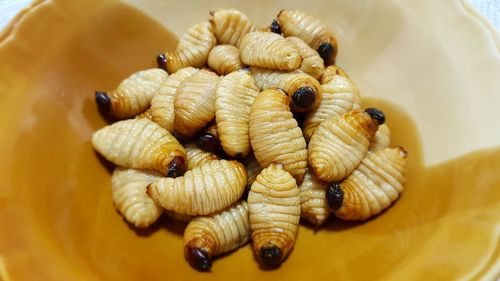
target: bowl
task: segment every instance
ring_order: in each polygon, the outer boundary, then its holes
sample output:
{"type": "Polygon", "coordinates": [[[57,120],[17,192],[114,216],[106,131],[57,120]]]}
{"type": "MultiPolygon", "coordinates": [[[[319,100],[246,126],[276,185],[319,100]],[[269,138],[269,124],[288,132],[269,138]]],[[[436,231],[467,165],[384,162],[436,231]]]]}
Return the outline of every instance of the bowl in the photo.
{"type": "Polygon", "coordinates": [[[500,119],[498,115],[500,100],[500,35],[463,0],[443,1],[346,1],[176,1],[132,0],[124,2],[106,0],[72,1],[37,1],[20,13],[0,35],[0,134],[0,176],[0,280],[218,280],[222,278],[290,280],[421,280],[492,279],[500,275],[500,119]],[[111,204],[110,167],[97,156],[90,143],[92,133],[107,124],[96,109],[92,93],[97,89],[111,89],[132,72],[155,66],[155,57],[159,52],[174,49],[179,36],[191,25],[208,19],[208,11],[230,7],[242,10],[257,24],[268,25],[279,10],[297,8],[316,15],[332,27],[339,42],[338,65],[344,68],[359,85],[366,106],[377,106],[387,113],[387,121],[393,132],[393,144],[404,146],[409,153],[406,189],[396,204],[381,215],[360,224],[333,219],[318,229],[302,223],[294,250],[282,266],[274,270],[260,268],[249,245],[215,260],[211,273],[200,273],[189,267],[182,255],[182,235],[185,225],[163,218],[148,229],[139,230],[126,223],[111,204]]]}

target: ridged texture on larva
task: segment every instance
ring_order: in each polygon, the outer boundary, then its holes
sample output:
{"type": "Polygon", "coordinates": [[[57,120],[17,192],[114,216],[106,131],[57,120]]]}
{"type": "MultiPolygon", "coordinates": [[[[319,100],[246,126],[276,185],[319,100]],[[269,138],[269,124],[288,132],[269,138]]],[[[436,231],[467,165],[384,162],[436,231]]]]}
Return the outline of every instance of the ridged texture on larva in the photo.
{"type": "Polygon", "coordinates": [[[174,122],[174,126],[177,131],[183,135],[188,136],[192,136],[205,127],[215,116],[215,92],[220,78],[214,73],[210,71],[202,69],[187,78],[181,83],[177,89],[174,101],[174,109],[175,113],[174,122]]]}
{"type": "Polygon", "coordinates": [[[307,108],[299,108],[298,106],[294,106],[292,101],[292,111],[306,112],[312,110],[318,106],[321,102],[320,85],[316,79],[300,70],[289,71],[291,72],[273,70],[257,67],[251,67],[252,74],[258,87],[263,90],[270,88],[278,88],[282,89],[291,97],[300,87],[309,87],[315,91],[315,102],[307,108]]]}
{"type": "MultiPolygon", "coordinates": [[[[360,92],[355,83],[345,75],[341,74],[336,74],[329,77],[327,80],[323,79],[324,81],[320,88],[321,96],[321,101],[318,107],[306,116],[302,127],[305,139],[308,141],[317,128],[322,122],[335,116],[341,115],[352,110],[360,108],[361,102],[360,92]]],[[[333,68],[333,66],[325,68],[325,73],[333,68]]]]}
{"type": "Polygon", "coordinates": [[[406,153],[401,147],[396,148],[386,148],[376,151],[369,151],[367,155],[353,173],[344,181],[340,185],[343,192],[343,199],[341,207],[333,213],[341,219],[350,220],[364,220],[378,214],[385,209],[389,207],[391,203],[397,200],[404,187],[405,177],[406,153]]]}
{"type": "Polygon", "coordinates": [[[156,221],[162,214],[163,208],[148,196],[147,191],[147,186],[151,183],[162,177],[162,174],[152,171],[133,169],[129,169],[118,167],[114,171],[111,178],[112,184],[112,199],[115,207],[125,218],[129,222],[138,227],[147,227],[156,221]]]}
{"type": "Polygon", "coordinates": [[[194,248],[204,250],[210,256],[215,256],[237,248],[247,243],[250,237],[250,229],[248,205],[246,201],[241,201],[224,210],[208,216],[203,216],[195,218],[189,223],[184,233],[184,248],[186,252],[194,248]]]}
{"type": "Polygon", "coordinates": [[[181,69],[169,76],[159,89],[152,99],[151,104],[152,120],[169,131],[169,132],[173,132],[174,128],[174,99],[178,86],[187,78],[199,70],[192,67],[187,67],[181,69]]]}
{"type": "Polygon", "coordinates": [[[347,113],[328,119],[321,123],[311,138],[308,149],[309,159],[309,163],[318,178],[328,182],[339,181],[345,178],[354,170],[364,157],[368,149],[369,144],[377,129],[378,124],[370,118],[370,115],[362,110],[354,110],[347,113]]]}
{"type": "Polygon", "coordinates": [[[389,127],[385,124],[381,125],[380,125],[370,144],[369,149],[374,151],[376,150],[380,150],[390,146],[390,131],[389,127]]]}
{"type": "Polygon", "coordinates": [[[240,60],[239,54],[239,50],[235,46],[229,45],[218,45],[211,50],[208,57],[208,66],[220,75],[226,75],[230,73],[238,70],[244,67],[244,66],[240,60]]]}
{"type": "Polygon", "coordinates": [[[241,12],[237,10],[229,9],[222,9],[211,13],[212,17],[211,20],[215,27],[215,34],[218,40],[219,44],[227,44],[231,45],[238,46],[239,43],[242,37],[248,33],[253,31],[255,27],[250,21],[246,15],[241,12]]]}
{"type": "Polygon", "coordinates": [[[136,119],[147,119],[152,120],[153,116],[152,117],[152,112],[151,108],[150,108],[145,111],[135,116],[136,119]]]}
{"type": "Polygon", "coordinates": [[[122,81],[116,89],[107,93],[111,101],[111,107],[109,113],[111,115],[121,119],[133,117],[143,112],[150,106],[151,100],[158,89],[167,78],[168,74],[164,71],[160,69],[149,69],[134,73],[129,77],[122,81]]]}
{"type": "Polygon", "coordinates": [[[301,203],[301,216],[313,224],[317,226],[321,225],[329,218],[330,212],[325,196],[326,186],[329,184],[316,178],[314,174],[308,169],[308,171],[306,171],[304,179],[302,183],[299,187],[299,195],[301,203]]]}
{"type": "Polygon", "coordinates": [[[289,108],[290,98],[283,91],[276,89],[268,89],[260,93],[251,107],[249,128],[250,138],[255,157],[259,162],[261,167],[265,167],[274,162],[283,164],[285,170],[291,173],[299,183],[301,182],[307,166],[307,155],[306,144],[301,131],[289,108]]]}
{"type": "Polygon", "coordinates": [[[269,32],[250,32],[242,38],[239,48],[240,50],[240,57],[243,63],[247,65],[280,70],[294,70],[299,68],[302,60],[299,49],[291,42],[286,40],[280,35],[269,32]]]}
{"type": "Polygon", "coordinates": [[[248,71],[241,70],[227,75],[221,79],[216,92],[216,119],[219,137],[222,147],[227,154],[231,156],[240,158],[246,156],[251,150],[249,135],[249,118],[251,106],[259,93],[259,89],[255,84],[253,77],[248,71]]]}
{"type": "Polygon", "coordinates": [[[327,42],[331,44],[333,48],[333,52],[332,59],[324,64],[329,65],[334,63],[338,48],[336,39],[328,26],[323,23],[318,19],[301,11],[293,10],[281,10],[277,16],[277,20],[284,36],[294,36],[300,38],[315,50],[317,50],[321,43],[327,42]]]}
{"type": "Polygon", "coordinates": [[[320,79],[323,73],[324,65],[323,59],[319,55],[319,54],[306,43],[301,39],[297,37],[292,36],[285,39],[292,42],[297,46],[303,59],[301,64],[300,69],[301,70],[318,80],[320,79]]]}
{"type": "Polygon", "coordinates": [[[212,153],[203,150],[199,148],[198,147],[195,143],[189,143],[184,146],[187,154],[186,157],[188,171],[202,164],[210,161],[219,159],[220,158],[216,155],[212,153]]]}
{"type": "Polygon", "coordinates": [[[193,216],[186,215],[184,214],[180,214],[173,211],[165,210],[164,213],[166,216],[176,221],[183,222],[188,222],[192,220],[193,218],[193,216]]]}
{"type": "Polygon", "coordinates": [[[299,190],[293,177],[278,164],[272,164],[264,169],[253,184],[249,193],[248,201],[250,216],[250,225],[252,233],[253,248],[257,256],[262,247],[276,246],[282,251],[282,260],[289,254],[294,245],[298,229],[298,225],[300,218],[300,205],[299,190]]]}
{"type": "Polygon", "coordinates": [[[250,186],[255,180],[262,170],[262,168],[259,163],[253,155],[246,157],[243,161],[243,165],[244,163],[247,173],[247,181],[250,186]]]}
{"type": "Polygon", "coordinates": [[[155,123],[148,119],[131,119],[120,121],[102,128],[94,133],[92,139],[92,143],[95,149],[107,159],[119,166],[132,168],[156,170],[163,174],[167,174],[167,169],[172,160],[176,157],[180,157],[185,159],[186,154],[185,150],[179,142],[166,130],[155,123]]]}
{"type": "Polygon", "coordinates": [[[182,68],[190,66],[200,68],[206,64],[209,52],[216,45],[217,40],[214,34],[214,25],[210,22],[202,22],[191,27],[181,38],[175,51],[166,53],[166,61],[167,71],[170,73],[174,73],[182,68]]]}
{"type": "Polygon", "coordinates": [[[182,177],[172,178],[164,178],[157,181],[148,187],[148,194],[162,206],[168,210],[172,210],[180,214],[185,214],[193,216],[200,215],[208,215],[228,207],[239,199],[243,193],[247,182],[246,170],[243,165],[236,161],[218,160],[207,162],[188,171],[182,177]]]}

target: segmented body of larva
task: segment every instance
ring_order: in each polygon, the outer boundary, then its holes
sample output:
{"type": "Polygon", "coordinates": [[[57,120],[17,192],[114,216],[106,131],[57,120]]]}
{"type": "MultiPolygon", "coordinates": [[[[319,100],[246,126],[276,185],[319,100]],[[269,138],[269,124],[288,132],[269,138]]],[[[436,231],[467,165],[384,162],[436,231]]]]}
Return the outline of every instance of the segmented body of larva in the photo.
{"type": "Polygon", "coordinates": [[[307,155],[306,144],[301,131],[289,108],[290,99],[282,90],[276,89],[268,89],[260,93],[251,107],[249,127],[250,138],[255,157],[263,168],[274,162],[283,164],[285,170],[291,173],[299,183],[301,182],[307,166],[307,155]]]}
{"type": "Polygon", "coordinates": [[[332,184],[328,186],[326,198],[331,209],[337,217],[347,220],[364,220],[376,215],[391,205],[391,203],[398,199],[400,193],[403,191],[405,179],[406,152],[402,147],[396,148],[386,148],[375,151],[369,151],[367,155],[353,173],[340,184],[332,184]]]}
{"type": "Polygon", "coordinates": [[[205,151],[201,149],[194,143],[189,143],[185,145],[184,146],[186,150],[186,155],[187,169],[190,170],[202,164],[210,161],[219,159],[220,158],[216,155],[212,153],[205,151]]]}
{"type": "Polygon", "coordinates": [[[305,174],[304,179],[302,183],[299,187],[299,195],[301,203],[301,217],[304,218],[316,226],[320,226],[329,218],[330,212],[326,199],[325,195],[325,191],[328,183],[320,180],[308,169],[305,174]]]}
{"type": "Polygon", "coordinates": [[[212,257],[232,250],[238,248],[247,243],[250,237],[250,229],[248,205],[246,201],[241,201],[224,210],[208,216],[197,217],[189,223],[184,233],[184,250],[185,256],[190,265],[199,270],[208,270],[211,266],[212,257]]]}
{"type": "Polygon", "coordinates": [[[206,126],[215,116],[215,92],[220,78],[213,72],[203,69],[202,69],[185,79],[178,87],[174,99],[174,112],[175,110],[174,124],[175,130],[181,134],[189,137],[193,136],[206,126]]]}
{"type": "Polygon", "coordinates": [[[300,204],[299,191],[295,179],[278,164],[273,163],[263,170],[252,185],[248,198],[250,226],[252,232],[253,248],[255,253],[265,265],[279,265],[291,251],[294,245],[298,229],[298,225],[300,218],[300,204]]]}
{"type": "Polygon", "coordinates": [[[228,44],[238,46],[240,41],[242,37],[248,33],[253,31],[255,27],[250,21],[247,16],[240,11],[231,9],[222,9],[214,12],[210,12],[211,16],[211,22],[213,22],[215,29],[215,34],[218,40],[219,44],[228,44]]]}
{"type": "Polygon", "coordinates": [[[121,82],[117,88],[108,93],[99,91],[96,91],[95,96],[95,100],[100,112],[104,114],[108,114],[121,119],[130,118],[145,111],[150,106],[151,100],[158,89],[167,78],[168,74],[164,71],[160,69],[148,69],[133,74],[121,82]]]}
{"type": "Polygon", "coordinates": [[[321,103],[320,85],[318,81],[309,75],[300,70],[296,70],[288,72],[284,71],[279,71],[261,68],[259,67],[251,67],[251,71],[255,80],[257,86],[263,90],[270,88],[279,88],[284,90],[292,99],[291,109],[295,112],[307,112],[317,107],[321,103]]]}
{"type": "Polygon", "coordinates": [[[362,110],[354,110],[344,114],[330,118],[321,123],[311,138],[308,149],[309,159],[309,164],[318,178],[330,182],[342,180],[350,174],[362,160],[366,153],[371,140],[376,132],[379,125],[383,124],[385,120],[382,112],[376,109],[367,109],[366,112],[362,110]]]}
{"type": "Polygon", "coordinates": [[[330,66],[325,69],[325,74],[328,78],[323,78],[323,83],[320,88],[321,96],[321,101],[318,107],[306,115],[302,128],[306,141],[309,141],[312,135],[320,124],[324,121],[335,116],[341,115],[352,110],[360,108],[361,103],[361,99],[359,90],[355,83],[350,79],[345,74],[341,69],[334,66],[330,66]],[[338,69],[338,72],[332,71],[333,68],[338,69]]]}
{"type": "Polygon", "coordinates": [[[321,20],[317,19],[312,16],[301,11],[293,10],[281,10],[277,16],[277,21],[279,25],[280,29],[284,36],[294,36],[300,38],[315,50],[317,51],[324,61],[325,65],[330,65],[334,64],[338,49],[336,39],[328,26],[322,23],[321,20]]]}
{"type": "Polygon", "coordinates": [[[152,117],[152,112],[151,108],[150,108],[145,111],[135,116],[135,119],[147,119],[152,120],[153,116],[152,117]]]}
{"type": "Polygon", "coordinates": [[[369,149],[374,151],[376,150],[380,150],[390,146],[390,130],[386,123],[380,126],[379,127],[370,144],[369,149]]]}
{"type": "Polygon", "coordinates": [[[147,195],[147,186],[151,183],[162,177],[162,174],[154,171],[150,171],[117,167],[114,171],[111,178],[112,184],[112,199],[115,207],[125,218],[129,222],[137,227],[145,228],[155,222],[161,215],[164,209],[147,195]]]}
{"type": "Polygon", "coordinates": [[[240,57],[243,63],[247,65],[280,70],[294,70],[300,67],[302,60],[299,49],[291,42],[286,40],[280,35],[274,33],[257,31],[246,34],[242,39],[239,47],[240,53],[240,57]]]}
{"type": "Polygon", "coordinates": [[[237,201],[243,193],[247,182],[246,170],[242,164],[236,161],[218,160],[213,160],[196,167],[186,172],[183,177],[173,178],[163,178],[148,186],[148,194],[156,201],[167,210],[172,210],[178,213],[194,216],[199,215],[208,215],[223,209],[237,201]]]}
{"type": "Polygon", "coordinates": [[[156,170],[170,177],[175,177],[183,174],[186,169],[185,162],[186,151],[175,138],[166,130],[155,123],[148,119],[130,119],[117,122],[100,129],[93,134],[92,139],[92,143],[95,149],[108,160],[119,166],[132,168],[156,170]]]}
{"type": "Polygon", "coordinates": [[[247,155],[251,150],[249,134],[249,118],[251,106],[260,92],[254,81],[253,76],[247,71],[241,70],[227,75],[221,79],[216,92],[216,100],[215,104],[216,112],[216,120],[220,143],[225,152],[232,157],[241,158],[247,155]]]}
{"type": "Polygon", "coordinates": [[[297,47],[303,59],[301,64],[300,69],[301,70],[318,80],[320,79],[323,73],[324,65],[323,59],[319,55],[319,54],[300,38],[292,36],[286,38],[286,40],[293,42],[297,47]]]}
{"type": "Polygon", "coordinates": [[[197,142],[198,146],[202,149],[209,152],[220,152],[221,148],[218,131],[218,127],[216,122],[213,119],[198,135],[197,142]]]}
{"type": "Polygon", "coordinates": [[[184,80],[198,71],[198,69],[191,67],[187,67],[181,69],[169,76],[153,97],[151,102],[152,120],[170,132],[173,132],[174,128],[174,98],[178,87],[184,80]]]}
{"type": "Polygon", "coordinates": [[[243,63],[240,60],[239,54],[239,50],[235,46],[229,45],[218,45],[213,48],[210,52],[208,58],[208,66],[220,75],[226,75],[230,73],[238,70],[244,67],[243,63]]]}
{"type": "Polygon", "coordinates": [[[202,22],[191,27],[180,39],[177,47],[175,51],[166,53],[158,57],[159,67],[163,68],[170,73],[174,73],[180,69],[189,66],[199,68],[203,67],[206,64],[209,52],[216,45],[217,40],[214,34],[214,27],[212,22],[202,22]]]}

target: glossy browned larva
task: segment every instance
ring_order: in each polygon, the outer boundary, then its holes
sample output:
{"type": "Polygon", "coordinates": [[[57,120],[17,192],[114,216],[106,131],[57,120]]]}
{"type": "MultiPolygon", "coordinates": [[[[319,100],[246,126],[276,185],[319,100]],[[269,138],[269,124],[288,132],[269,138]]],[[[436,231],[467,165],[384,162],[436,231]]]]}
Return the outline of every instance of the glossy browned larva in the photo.
{"type": "Polygon", "coordinates": [[[290,41],[296,45],[303,59],[301,65],[299,69],[310,75],[317,80],[319,80],[323,74],[324,64],[323,59],[319,55],[319,54],[300,38],[292,36],[286,38],[286,40],[290,41]]]}
{"type": "Polygon", "coordinates": [[[109,92],[95,91],[95,100],[100,112],[104,114],[108,114],[117,118],[122,119],[133,117],[149,108],[151,100],[158,89],[167,78],[169,74],[159,69],[149,69],[147,70],[139,71],[133,74],[121,82],[117,88],[109,92]]]}
{"type": "Polygon", "coordinates": [[[281,10],[276,17],[281,31],[285,37],[292,36],[300,38],[315,50],[316,50],[323,59],[325,65],[331,65],[335,63],[335,60],[338,50],[337,42],[335,37],[328,26],[323,23],[318,19],[304,12],[296,10],[281,10]]]}
{"type": "Polygon", "coordinates": [[[292,111],[297,112],[307,112],[312,110],[320,104],[321,100],[320,85],[318,81],[309,75],[300,70],[288,71],[280,71],[255,67],[251,67],[251,71],[257,86],[263,90],[270,88],[278,88],[282,89],[290,96],[292,101],[291,106],[292,111]]]}
{"type": "Polygon", "coordinates": [[[108,160],[119,166],[132,168],[156,170],[170,177],[174,177],[182,175],[186,169],[185,160],[186,154],[185,150],[179,142],[165,129],[148,119],[130,119],[117,122],[100,129],[93,134],[92,139],[92,143],[95,149],[108,160]]]}
{"type": "Polygon", "coordinates": [[[286,93],[279,89],[267,89],[260,93],[251,107],[249,129],[251,143],[255,157],[263,168],[274,162],[283,164],[284,169],[289,172],[296,178],[297,182],[301,182],[307,166],[307,155],[306,144],[301,131],[289,108],[290,99],[286,93]]]}
{"type": "Polygon", "coordinates": [[[399,194],[403,191],[405,179],[405,169],[407,153],[402,147],[395,148],[385,148],[375,151],[369,151],[363,160],[350,176],[345,179],[341,184],[333,183],[327,187],[326,198],[330,208],[335,215],[340,218],[346,220],[365,220],[380,213],[382,211],[390,206],[393,202],[399,198],[399,194]]]}
{"type": "Polygon", "coordinates": [[[187,169],[190,170],[202,164],[210,161],[219,159],[220,158],[216,155],[212,153],[199,148],[195,143],[190,142],[190,143],[185,144],[184,146],[186,150],[186,155],[187,169]]]}
{"type": "Polygon", "coordinates": [[[227,44],[231,45],[238,46],[241,39],[246,34],[255,30],[255,26],[253,25],[245,14],[240,11],[232,9],[222,9],[210,13],[211,17],[211,22],[213,22],[215,31],[214,32],[218,40],[219,44],[227,44]]]}
{"type": "Polygon", "coordinates": [[[200,148],[206,151],[215,153],[220,151],[221,147],[219,137],[217,124],[214,119],[213,121],[209,123],[206,127],[202,129],[197,138],[197,143],[200,148]]]}
{"type": "Polygon", "coordinates": [[[320,226],[329,218],[330,212],[327,201],[326,202],[325,191],[328,183],[320,180],[308,169],[305,174],[303,182],[299,185],[299,195],[301,203],[301,217],[305,219],[316,226],[320,226]]]}
{"type": "Polygon", "coordinates": [[[247,243],[250,237],[250,229],[248,205],[246,201],[240,201],[222,211],[206,216],[197,217],[190,222],[184,232],[184,249],[185,257],[192,267],[199,270],[210,270],[213,257],[240,247],[247,243]]]}
{"type": "Polygon", "coordinates": [[[333,117],[322,122],[312,136],[308,146],[309,164],[318,178],[329,182],[340,181],[349,175],[361,161],[367,152],[370,142],[377,130],[379,125],[383,124],[385,120],[383,112],[377,109],[369,108],[364,111],[360,109],[351,111],[342,115],[333,117]]]}
{"type": "Polygon", "coordinates": [[[213,70],[220,75],[226,75],[230,73],[238,70],[244,67],[244,66],[240,59],[239,54],[239,50],[235,46],[229,45],[218,45],[213,48],[210,52],[208,58],[208,66],[213,70]]]}

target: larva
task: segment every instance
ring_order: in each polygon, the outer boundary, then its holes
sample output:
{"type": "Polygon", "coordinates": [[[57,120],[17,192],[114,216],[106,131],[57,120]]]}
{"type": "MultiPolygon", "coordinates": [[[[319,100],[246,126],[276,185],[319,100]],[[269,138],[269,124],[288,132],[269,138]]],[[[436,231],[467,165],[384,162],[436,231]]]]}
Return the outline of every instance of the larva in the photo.
{"type": "Polygon", "coordinates": [[[257,31],[246,34],[242,39],[239,47],[240,51],[240,57],[242,62],[247,65],[280,70],[294,70],[299,68],[302,60],[299,49],[291,42],[286,40],[281,36],[270,32],[265,32],[257,31]]]}
{"type": "Polygon", "coordinates": [[[240,60],[239,54],[239,50],[235,47],[231,45],[218,45],[211,50],[208,57],[208,66],[220,75],[226,75],[230,73],[238,70],[244,67],[244,66],[240,60]]]}
{"type": "Polygon", "coordinates": [[[198,146],[202,149],[209,152],[218,152],[222,149],[221,148],[218,131],[218,127],[214,119],[213,121],[208,124],[198,135],[197,142],[198,146]]]}
{"type": "Polygon", "coordinates": [[[176,72],[180,69],[189,66],[197,68],[201,68],[206,64],[209,52],[216,45],[217,40],[214,34],[214,27],[212,22],[203,22],[190,27],[180,40],[175,51],[161,54],[157,57],[158,66],[171,74],[176,72]]]}
{"type": "Polygon", "coordinates": [[[211,13],[211,20],[214,24],[215,34],[218,40],[219,44],[227,44],[231,45],[238,46],[240,41],[243,36],[255,29],[255,27],[250,21],[246,15],[241,12],[237,10],[229,9],[221,9],[211,13]]]}
{"type": "Polygon", "coordinates": [[[320,85],[318,81],[309,75],[300,70],[291,71],[291,72],[273,70],[256,67],[251,67],[251,71],[254,77],[257,86],[263,90],[270,88],[279,88],[284,90],[292,99],[292,111],[297,112],[307,112],[317,107],[321,103],[320,85]]]}
{"type": "Polygon", "coordinates": [[[354,110],[339,116],[328,119],[321,123],[311,138],[308,149],[309,163],[318,178],[328,182],[339,181],[348,176],[356,167],[361,162],[367,151],[371,140],[377,130],[378,126],[384,123],[385,119],[384,114],[378,109],[369,108],[365,111],[361,110],[354,110]]]}
{"type": "Polygon", "coordinates": [[[121,82],[117,88],[109,92],[95,91],[95,100],[100,112],[104,114],[109,114],[120,119],[129,118],[141,113],[147,109],[150,106],[151,100],[157,90],[167,78],[168,74],[164,71],[160,69],[148,69],[133,74],[121,82]]]}
{"type": "Polygon", "coordinates": [[[171,178],[163,178],[155,182],[148,186],[148,194],[163,207],[167,210],[172,210],[180,214],[184,214],[193,216],[202,215],[208,215],[223,209],[237,201],[243,193],[247,182],[247,177],[245,169],[238,161],[214,160],[202,164],[186,172],[183,177],[171,178]]]}
{"type": "Polygon", "coordinates": [[[364,220],[376,215],[391,205],[391,203],[398,199],[400,193],[403,191],[405,179],[406,152],[402,147],[396,148],[386,148],[375,151],[369,151],[367,155],[353,173],[341,183],[333,183],[327,187],[326,197],[330,208],[334,213],[338,217],[345,220],[364,220]]]}
{"type": "Polygon", "coordinates": [[[151,108],[150,108],[145,111],[135,116],[136,119],[147,119],[152,120],[153,116],[152,117],[152,112],[151,108]]]}
{"type": "Polygon", "coordinates": [[[374,151],[376,150],[380,150],[390,146],[390,131],[389,127],[385,124],[384,124],[380,126],[379,126],[377,131],[374,136],[370,144],[369,149],[374,151]]]}
{"type": "Polygon", "coordinates": [[[260,93],[251,107],[249,127],[250,138],[255,157],[262,167],[266,167],[270,164],[274,162],[283,164],[284,169],[292,174],[298,182],[301,182],[307,166],[307,155],[306,144],[301,131],[289,108],[290,99],[282,90],[276,89],[268,89],[260,93]]]}
{"type": "Polygon", "coordinates": [[[162,174],[154,171],[150,171],[117,167],[114,171],[111,178],[112,184],[112,199],[115,207],[125,218],[129,222],[138,227],[144,228],[155,222],[162,214],[163,208],[159,205],[146,194],[147,186],[151,183],[162,177],[162,174]]]}
{"type": "Polygon", "coordinates": [[[208,70],[202,69],[185,79],[178,87],[174,99],[174,113],[175,111],[174,124],[175,130],[181,134],[188,137],[193,136],[210,122],[215,116],[215,92],[220,78],[214,73],[208,70]]]}
{"type": "Polygon", "coordinates": [[[175,177],[183,174],[186,168],[185,163],[185,150],[175,138],[166,130],[155,123],[148,119],[130,119],[117,122],[100,129],[93,134],[92,139],[92,143],[95,149],[108,160],[119,166],[132,168],[156,170],[170,177],[175,177]]]}
{"type": "Polygon", "coordinates": [[[248,198],[250,226],[252,232],[253,248],[255,253],[264,264],[269,265],[279,265],[288,255],[291,251],[294,245],[298,229],[298,225],[300,218],[300,204],[299,191],[295,179],[278,164],[273,163],[263,170],[252,185],[248,198]]]}
{"type": "Polygon", "coordinates": [[[212,153],[203,150],[199,148],[198,147],[195,143],[189,143],[184,146],[186,150],[186,155],[187,169],[190,170],[202,164],[210,161],[219,159],[218,156],[212,153]]]}
{"type": "Polygon", "coordinates": [[[323,59],[319,55],[319,54],[300,38],[292,36],[286,38],[286,40],[290,41],[296,45],[303,59],[301,64],[300,69],[301,70],[318,80],[320,79],[323,73],[324,65],[323,59]]]}
{"type": "Polygon", "coordinates": [[[302,127],[305,139],[309,141],[313,133],[322,122],[332,117],[343,114],[352,110],[360,108],[361,102],[361,98],[359,90],[355,83],[347,76],[343,70],[334,66],[328,66],[324,72],[323,83],[320,88],[321,96],[321,101],[318,107],[307,114],[302,127]]]}
{"type": "Polygon", "coordinates": [[[224,210],[211,215],[198,217],[192,220],[188,225],[184,233],[184,252],[187,260],[191,266],[199,270],[208,270],[211,266],[213,257],[240,247],[248,242],[250,235],[250,229],[248,205],[246,201],[241,201],[224,210]]]}
{"type": "Polygon", "coordinates": [[[294,36],[301,39],[319,53],[326,65],[330,65],[334,64],[338,49],[337,42],[335,37],[327,25],[312,16],[301,11],[293,10],[281,10],[277,16],[277,21],[281,31],[285,37],[294,36]]]}
{"type": "Polygon", "coordinates": [[[305,174],[304,179],[299,188],[299,195],[301,203],[301,217],[304,218],[316,226],[320,226],[329,218],[330,212],[326,199],[325,195],[325,191],[328,183],[320,180],[308,169],[305,174]]]}
{"type": "Polygon", "coordinates": [[[249,118],[251,106],[260,92],[254,81],[252,76],[248,71],[242,70],[227,75],[221,79],[216,92],[216,100],[215,104],[216,112],[216,120],[220,143],[225,152],[232,157],[241,158],[247,155],[251,150],[249,135],[249,118]]]}
{"type": "Polygon", "coordinates": [[[198,71],[198,69],[191,67],[187,67],[181,69],[169,76],[163,84],[158,90],[152,99],[151,104],[151,108],[152,120],[170,132],[174,132],[174,99],[176,91],[179,86],[184,80],[198,71]]]}

